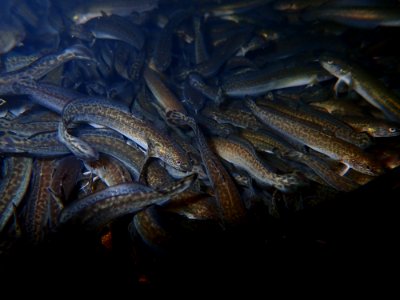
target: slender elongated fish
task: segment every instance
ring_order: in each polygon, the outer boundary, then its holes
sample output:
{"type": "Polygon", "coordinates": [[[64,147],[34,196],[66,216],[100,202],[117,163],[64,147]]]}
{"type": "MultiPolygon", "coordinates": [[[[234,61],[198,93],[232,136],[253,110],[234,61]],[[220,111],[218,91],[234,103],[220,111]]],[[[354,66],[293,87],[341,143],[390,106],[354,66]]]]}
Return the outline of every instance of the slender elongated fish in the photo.
{"type": "MultiPolygon", "coordinates": [[[[68,124],[75,122],[89,122],[108,127],[120,133],[133,141],[148,152],[147,157],[156,157],[161,159],[168,164],[175,168],[186,171],[192,167],[188,157],[179,146],[174,143],[167,135],[157,130],[148,122],[133,116],[122,110],[118,109],[115,105],[101,99],[89,99],[79,100],[71,103],[66,106],[63,112],[63,123],[68,124]]],[[[90,156],[94,153],[89,149],[85,154],[85,149],[81,149],[83,152],[83,156],[90,156]]],[[[59,128],[61,135],[64,130],[61,124],[59,128]]],[[[67,134],[66,138],[71,138],[67,134]]],[[[80,147],[78,144],[78,152],[80,147]]]]}
{"type": "Polygon", "coordinates": [[[108,15],[115,14],[121,16],[127,16],[134,12],[143,13],[157,8],[158,4],[158,0],[92,0],[90,1],[82,0],[71,2],[59,0],[55,2],[68,17],[77,24],[83,24],[92,19],[93,18],[100,17],[104,12],[108,15]]]}
{"type": "Polygon", "coordinates": [[[221,87],[225,94],[232,97],[240,97],[260,95],[273,90],[299,86],[304,86],[327,80],[331,78],[330,75],[319,68],[314,66],[308,67],[298,67],[280,70],[271,73],[268,69],[254,72],[249,72],[247,73],[224,78],[223,82],[221,87]]]}
{"type": "Polygon", "coordinates": [[[400,122],[400,99],[395,93],[385,86],[382,82],[367,71],[351,62],[348,62],[338,57],[328,54],[324,54],[320,56],[319,60],[323,68],[339,79],[336,86],[342,82],[346,83],[351,88],[354,90],[372,105],[382,111],[388,119],[396,122],[400,122]]]}
{"type": "Polygon", "coordinates": [[[3,159],[2,178],[0,182],[0,232],[2,232],[9,219],[13,213],[15,207],[18,207],[27,190],[31,175],[32,167],[32,159],[25,157],[8,157],[3,159]]]}
{"type": "Polygon", "coordinates": [[[374,137],[392,137],[400,135],[400,127],[398,123],[390,122],[385,120],[368,117],[346,116],[340,117],[344,122],[348,124],[356,130],[360,132],[365,132],[374,137]]]}
{"type": "Polygon", "coordinates": [[[382,167],[370,156],[357,147],[333,136],[325,133],[308,122],[291,117],[276,110],[267,107],[261,108],[256,105],[254,101],[246,99],[246,104],[257,117],[263,122],[289,138],[304,144],[311,148],[328,156],[333,159],[344,163],[348,168],[352,168],[360,172],[371,175],[379,175],[382,171],[382,167]]]}
{"type": "Polygon", "coordinates": [[[242,222],[246,216],[246,209],[243,203],[238,190],[233,180],[220,161],[212,151],[207,143],[206,139],[194,120],[176,112],[170,117],[175,117],[177,123],[181,122],[182,124],[191,126],[195,134],[202,160],[212,187],[215,193],[215,197],[222,216],[222,221],[228,225],[233,225],[242,222]]]}
{"type": "Polygon", "coordinates": [[[324,113],[313,109],[305,105],[298,104],[296,107],[291,107],[291,105],[284,105],[278,101],[274,101],[265,100],[263,101],[257,102],[261,104],[282,112],[293,117],[307,121],[321,127],[321,131],[330,132],[337,137],[341,139],[357,146],[361,148],[365,148],[371,145],[372,142],[369,136],[363,133],[360,133],[356,131],[351,127],[327,113],[324,113]]]}
{"type": "Polygon", "coordinates": [[[49,189],[51,185],[53,169],[55,166],[55,160],[38,159],[34,161],[33,170],[34,170],[31,185],[32,189],[27,203],[24,226],[28,239],[34,243],[38,243],[42,241],[49,229],[48,227],[50,215],[50,206],[51,196],[49,189]]]}
{"type": "Polygon", "coordinates": [[[65,208],[61,214],[60,219],[61,224],[66,223],[74,219],[85,225],[85,229],[93,229],[101,226],[117,218],[127,214],[134,213],[148,206],[156,204],[162,204],[175,195],[189,188],[197,176],[193,174],[179,181],[175,182],[163,190],[158,191],[154,191],[149,187],[138,184],[130,183],[113,186],[72,203],[71,205],[65,208]]]}
{"type": "Polygon", "coordinates": [[[267,168],[267,166],[263,164],[260,158],[256,155],[255,150],[251,148],[251,145],[247,145],[242,142],[224,138],[211,138],[211,146],[218,155],[236,166],[246,171],[256,180],[260,183],[273,186],[282,191],[286,192],[291,191],[296,187],[300,185],[300,180],[295,174],[278,174],[267,168]]]}

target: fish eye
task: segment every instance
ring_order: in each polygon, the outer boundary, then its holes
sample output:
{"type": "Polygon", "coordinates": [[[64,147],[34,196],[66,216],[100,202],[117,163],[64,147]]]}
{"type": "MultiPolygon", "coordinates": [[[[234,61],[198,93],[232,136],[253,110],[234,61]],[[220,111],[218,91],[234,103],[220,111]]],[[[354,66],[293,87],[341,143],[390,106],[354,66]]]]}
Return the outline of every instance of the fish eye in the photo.
{"type": "Polygon", "coordinates": [[[329,60],[326,62],[330,65],[334,64],[333,63],[333,60],[329,60]]]}
{"type": "Polygon", "coordinates": [[[387,130],[391,133],[394,133],[398,131],[397,128],[391,127],[387,130]]]}

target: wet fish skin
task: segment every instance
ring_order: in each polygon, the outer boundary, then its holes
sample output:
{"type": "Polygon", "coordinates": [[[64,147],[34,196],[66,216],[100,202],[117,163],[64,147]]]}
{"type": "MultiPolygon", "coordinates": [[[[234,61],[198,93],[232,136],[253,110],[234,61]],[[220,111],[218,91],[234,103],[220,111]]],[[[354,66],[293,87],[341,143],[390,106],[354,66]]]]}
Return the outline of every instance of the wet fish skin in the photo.
{"type": "Polygon", "coordinates": [[[193,11],[181,9],[174,12],[170,17],[169,21],[159,34],[154,50],[152,58],[152,61],[156,69],[161,72],[167,70],[170,65],[172,58],[172,43],[174,31],[180,23],[191,16],[192,12],[193,11]]]}
{"type": "Polygon", "coordinates": [[[224,78],[221,87],[225,95],[232,97],[240,97],[261,95],[273,90],[291,87],[314,84],[314,83],[327,80],[331,78],[330,75],[319,68],[315,67],[295,67],[293,68],[283,69],[271,73],[268,69],[259,71],[245,73],[245,74],[236,75],[224,78]]]}
{"type": "Polygon", "coordinates": [[[345,164],[345,165],[365,174],[376,175],[382,173],[382,168],[380,164],[373,159],[359,148],[351,144],[323,132],[318,128],[316,128],[310,123],[291,117],[280,112],[267,107],[261,108],[256,105],[254,101],[247,99],[246,104],[248,107],[262,122],[288,137],[306,145],[311,148],[345,164]]]}
{"type": "Polygon", "coordinates": [[[202,114],[206,116],[211,118],[217,122],[221,124],[230,124],[237,127],[243,128],[247,128],[252,130],[256,130],[260,129],[265,126],[259,122],[255,116],[247,111],[239,109],[229,109],[222,111],[215,109],[211,108],[207,108],[202,111],[202,114]]]}
{"type": "Polygon", "coordinates": [[[298,151],[294,151],[285,153],[284,154],[285,157],[289,157],[305,164],[321,178],[325,183],[339,191],[348,192],[354,190],[360,186],[357,183],[348,178],[344,176],[341,176],[334,171],[330,169],[329,165],[319,158],[315,156],[302,153],[298,151]]]}
{"type": "Polygon", "coordinates": [[[204,11],[209,14],[216,17],[220,17],[234,14],[246,12],[246,11],[251,10],[264,5],[268,4],[272,0],[254,0],[246,1],[241,0],[237,1],[232,1],[229,3],[224,3],[211,7],[207,8],[204,8],[204,11]]]}
{"type": "Polygon", "coordinates": [[[0,184],[0,232],[2,232],[9,219],[13,213],[14,207],[18,207],[27,190],[31,176],[33,162],[31,158],[25,157],[14,157],[16,156],[3,159],[3,178],[0,184]]]}
{"type": "Polygon", "coordinates": [[[84,164],[86,168],[93,174],[97,175],[107,186],[112,186],[124,183],[133,182],[128,170],[117,160],[110,157],[104,156],[100,156],[98,160],[94,161],[85,161],[84,164]]]}
{"type": "Polygon", "coordinates": [[[70,3],[62,0],[57,0],[55,5],[60,7],[63,12],[76,24],[83,24],[94,18],[102,16],[103,12],[109,15],[113,14],[121,16],[127,16],[134,12],[142,13],[145,12],[150,11],[158,7],[158,0],[137,0],[133,1],[125,0],[97,0],[85,1],[87,0],[74,1],[74,3],[70,3]]]}
{"type": "Polygon", "coordinates": [[[250,146],[235,140],[223,138],[212,138],[210,141],[213,149],[219,156],[240,168],[248,172],[253,178],[259,182],[267,185],[271,185],[284,192],[292,191],[300,185],[299,177],[293,174],[282,174],[284,175],[277,174],[268,169],[250,146]]]}
{"type": "MultiPolygon", "coordinates": [[[[126,143],[126,140],[121,136],[113,132],[97,129],[99,130],[78,130],[78,137],[93,146],[97,151],[111,156],[117,159],[127,167],[136,180],[139,178],[139,172],[145,158],[145,154],[140,150],[126,143]]],[[[41,157],[53,157],[66,155],[70,153],[69,149],[60,142],[57,137],[58,133],[54,132],[41,133],[29,138],[23,135],[10,135],[9,132],[0,132],[3,136],[0,137],[0,151],[7,153],[23,153],[30,156],[41,157]]]]}
{"type": "Polygon", "coordinates": [[[49,230],[48,226],[50,215],[50,207],[51,195],[48,189],[50,188],[51,184],[53,169],[55,165],[55,161],[53,160],[40,159],[35,161],[33,167],[33,177],[31,183],[32,188],[26,207],[24,227],[27,237],[32,243],[36,244],[42,241],[49,230]]]}
{"type": "Polygon", "coordinates": [[[150,188],[142,185],[133,183],[114,186],[88,196],[73,203],[65,208],[61,214],[60,219],[60,224],[64,224],[74,219],[78,219],[80,223],[85,225],[85,229],[92,229],[100,227],[113,220],[124,215],[136,212],[146,207],[151,205],[164,203],[173,196],[189,188],[195,180],[197,176],[193,174],[179,181],[175,182],[163,190],[159,191],[154,191],[150,188]]]}
{"type": "Polygon", "coordinates": [[[301,104],[295,105],[297,107],[291,107],[291,105],[285,105],[277,101],[264,99],[266,100],[256,102],[263,106],[267,106],[299,119],[305,120],[318,126],[320,126],[321,130],[327,133],[330,132],[338,138],[364,149],[372,144],[371,138],[366,134],[357,132],[351,127],[344,123],[339,119],[337,119],[330,115],[313,109],[305,105],[301,104]]]}
{"type": "Polygon", "coordinates": [[[195,62],[196,64],[200,64],[208,60],[209,56],[206,45],[205,38],[203,34],[203,21],[201,17],[199,16],[194,16],[193,19],[193,25],[195,37],[194,42],[194,48],[195,62]]]}
{"type": "Polygon", "coordinates": [[[184,114],[188,114],[187,113],[181,102],[178,99],[166,85],[155,71],[148,67],[146,67],[143,74],[146,83],[148,87],[163,110],[166,116],[171,111],[177,111],[184,114]]]}
{"type": "Polygon", "coordinates": [[[333,75],[338,78],[338,83],[344,82],[345,83],[354,90],[372,105],[382,111],[389,120],[397,122],[400,122],[400,100],[398,96],[377,79],[362,68],[352,63],[335,56],[328,53],[321,55],[319,59],[321,66],[333,75]]]}
{"type": "Polygon", "coordinates": [[[224,99],[222,90],[218,88],[215,88],[206,84],[203,79],[200,75],[195,73],[192,73],[188,75],[187,80],[191,87],[200,93],[207,98],[213,101],[217,105],[221,104],[224,99]]]}
{"type": "Polygon", "coordinates": [[[182,114],[174,113],[174,117],[183,124],[189,125],[194,132],[197,142],[200,154],[212,187],[215,193],[216,202],[221,214],[223,224],[231,226],[241,223],[246,217],[247,212],[241,198],[238,190],[233,180],[218,158],[212,151],[204,135],[197,125],[195,120],[182,114]]]}
{"type": "Polygon", "coordinates": [[[89,122],[108,127],[120,133],[133,141],[148,152],[148,156],[160,158],[168,164],[175,168],[185,171],[191,170],[191,164],[189,159],[182,149],[173,142],[167,135],[156,129],[148,122],[129,114],[115,106],[113,103],[101,99],[88,98],[76,101],[71,103],[66,106],[63,112],[63,119],[66,124],[77,122],[89,122]]]}
{"type": "Polygon", "coordinates": [[[394,137],[400,135],[400,126],[396,123],[369,117],[345,116],[341,118],[344,122],[348,124],[356,130],[360,132],[364,132],[368,133],[371,137],[394,137]]]}
{"type": "Polygon", "coordinates": [[[84,46],[79,44],[77,45],[73,45],[57,53],[44,56],[25,67],[15,71],[4,73],[0,73],[0,94],[19,94],[18,84],[25,82],[30,83],[41,78],[65,62],[75,59],[92,60],[93,58],[91,51],[84,46]]]}
{"type": "Polygon", "coordinates": [[[147,208],[136,213],[130,226],[130,231],[134,230],[141,238],[145,243],[153,249],[157,250],[161,250],[165,245],[171,238],[170,234],[162,225],[159,220],[159,216],[155,207],[151,206],[147,208]]]}
{"type": "Polygon", "coordinates": [[[60,121],[58,129],[58,139],[76,156],[84,160],[93,161],[99,159],[99,153],[88,143],[68,133],[67,125],[62,121],[60,121]]]}
{"type": "Polygon", "coordinates": [[[349,26],[361,28],[374,28],[380,26],[396,27],[400,26],[400,10],[396,7],[322,7],[310,10],[303,13],[302,18],[307,21],[318,20],[323,20],[332,21],[349,26]]]}
{"type": "Polygon", "coordinates": [[[143,33],[141,29],[136,25],[131,22],[127,19],[117,15],[113,15],[109,16],[105,15],[104,16],[92,19],[84,25],[85,29],[91,33],[95,39],[109,39],[122,41],[132,46],[138,50],[142,49],[145,42],[145,38],[143,33]]]}

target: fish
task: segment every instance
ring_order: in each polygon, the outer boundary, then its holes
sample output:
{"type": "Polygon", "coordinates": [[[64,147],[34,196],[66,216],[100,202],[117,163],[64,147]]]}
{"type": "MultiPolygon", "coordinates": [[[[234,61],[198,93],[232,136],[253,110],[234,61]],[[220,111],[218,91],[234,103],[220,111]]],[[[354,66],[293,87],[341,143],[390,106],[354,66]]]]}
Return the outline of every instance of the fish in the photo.
{"type": "Polygon", "coordinates": [[[172,58],[172,43],[174,31],[180,23],[191,16],[192,11],[190,10],[181,9],[172,13],[168,22],[166,26],[162,30],[157,38],[152,57],[152,65],[154,65],[155,69],[161,72],[167,70],[170,65],[172,58]]]}
{"type": "Polygon", "coordinates": [[[321,130],[327,133],[331,133],[338,138],[364,149],[371,145],[372,141],[369,136],[364,133],[360,133],[339,119],[337,119],[329,114],[318,111],[308,106],[298,103],[294,105],[288,105],[281,103],[278,101],[264,99],[261,101],[256,102],[263,106],[267,106],[274,109],[299,119],[307,121],[320,127],[321,130]]]}
{"type": "Polygon", "coordinates": [[[161,205],[167,201],[173,196],[189,188],[196,179],[196,173],[174,183],[163,190],[155,191],[148,187],[139,184],[131,183],[117,185],[95,193],[77,201],[73,202],[63,210],[60,216],[60,224],[64,224],[75,220],[84,225],[87,230],[98,228],[119,217],[136,212],[151,205],[157,204],[161,205]]]}
{"type": "Polygon", "coordinates": [[[220,211],[220,216],[221,220],[225,226],[234,226],[243,222],[246,218],[247,212],[238,190],[233,180],[218,158],[211,149],[204,135],[197,125],[194,119],[193,119],[175,111],[171,117],[175,117],[177,123],[181,122],[182,124],[189,125],[194,132],[200,154],[213,190],[214,190],[217,205],[220,211]]]}
{"type": "Polygon", "coordinates": [[[27,237],[32,244],[37,244],[43,240],[51,228],[48,228],[50,215],[50,206],[51,196],[49,189],[51,185],[53,169],[55,166],[55,160],[38,159],[34,161],[33,168],[33,174],[31,184],[31,192],[27,201],[24,222],[24,230],[27,237]]]}
{"type": "Polygon", "coordinates": [[[161,108],[168,121],[168,116],[171,111],[177,111],[184,114],[187,114],[186,110],[183,105],[167,86],[163,82],[159,76],[155,71],[150,68],[146,67],[144,70],[143,75],[148,88],[152,93],[158,104],[161,108]]]}
{"type": "Polygon", "coordinates": [[[308,21],[321,20],[326,21],[330,21],[353,27],[362,28],[375,28],[379,26],[390,27],[400,27],[400,10],[396,7],[323,7],[307,10],[302,15],[302,19],[308,21]]]}
{"type": "Polygon", "coordinates": [[[255,114],[257,118],[265,124],[273,128],[282,134],[317,151],[322,153],[335,160],[342,162],[347,167],[343,174],[348,168],[352,168],[360,172],[370,175],[377,175],[383,172],[381,165],[361,149],[356,146],[321,131],[320,128],[313,126],[311,123],[296,119],[271,108],[261,108],[256,105],[254,101],[248,99],[245,101],[248,108],[255,114]]]}
{"type": "Polygon", "coordinates": [[[150,11],[158,7],[158,0],[137,0],[133,1],[125,0],[94,0],[88,1],[80,0],[73,3],[69,3],[62,0],[57,0],[55,5],[60,7],[63,12],[76,24],[83,24],[94,18],[101,16],[104,12],[108,15],[114,14],[121,16],[128,16],[133,12],[142,13],[150,11]]]}
{"type": "Polygon", "coordinates": [[[3,159],[2,178],[0,182],[0,232],[2,232],[10,218],[13,214],[14,208],[19,206],[27,190],[30,181],[33,164],[32,159],[28,157],[20,157],[12,156],[3,159]]]}
{"type": "Polygon", "coordinates": [[[292,191],[301,184],[299,177],[294,174],[277,174],[267,167],[257,155],[251,145],[239,140],[223,138],[211,138],[210,143],[212,148],[220,157],[241,169],[242,169],[249,173],[253,179],[265,185],[272,186],[284,192],[292,191]]]}
{"type": "MultiPolygon", "coordinates": [[[[167,135],[154,128],[150,122],[138,118],[120,109],[114,104],[103,99],[85,98],[85,99],[74,101],[66,106],[63,111],[63,122],[60,121],[59,132],[64,135],[66,132],[61,124],[68,124],[76,122],[89,122],[108,127],[120,133],[134,142],[147,151],[147,157],[154,157],[159,158],[173,167],[185,171],[190,170],[191,166],[190,160],[180,147],[175,144],[167,135]]],[[[82,153],[82,157],[90,156],[94,153],[89,148],[86,153],[82,153]]],[[[96,157],[96,155],[92,155],[92,159],[96,157]]],[[[67,134],[66,138],[70,138],[67,134]]]]}
{"type": "Polygon", "coordinates": [[[261,95],[273,90],[291,87],[311,85],[316,83],[330,79],[331,77],[328,73],[318,67],[312,66],[308,66],[306,67],[299,67],[284,69],[271,73],[268,69],[236,75],[224,78],[221,87],[225,95],[232,97],[240,97],[261,95]]]}
{"type": "Polygon", "coordinates": [[[0,73],[0,95],[9,94],[20,94],[18,87],[21,83],[25,82],[30,83],[41,78],[62,64],[74,59],[93,60],[93,55],[89,49],[82,45],[76,44],[62,50],[57,53],[44,56],[35,61],[31,64],[15,71],[0,73]]]}
{"type": "Polygon", "coordinates": [[[83,39],[90,39],[88,40],[97,39],[108,39],[122,41],[139,50],[143,48],[145,42],[145,38],[143,33],[140,27],[129,21],[129,19],[116,15],[103,15],[103,16],[91,19],[83,25],[84,29],[88,31],[92,35],[85,34],[89,35],[83,39]]]}
{"type": "Polygon", "coordinates": [[[123,165],[119,163],[119,161],[110,157],[104,156],[100,156],[98,160],[94,161],[85,161],[84,164],[86,168],[93,174],[97,176],[108,186],[113,186],[119,184],[132,182],[132,178],[128,171],[123,165]]]}
{"type": "Polygon", "coordinates": [[[348,62],[331,54],[325,53],[320,56],[319,60],[322,67],[337,78],[338,80],[335,87],[342,83],[346,84],[361,96],[368,102],[383,112],[386,117],[391,121],[400,122],[400,100],[398,96],[381,82],[366,70],[351,62],[348,62]]]}
{"type": "Polygon", "coordinates": [[[346,123],[352,127],[359,132],[364,132],[368,134],[373,137],[394,137],[400,135],[400,127],[398,123],[383,120],[369,117],[345,116],[344,116],[340,118],[346,123]]]}

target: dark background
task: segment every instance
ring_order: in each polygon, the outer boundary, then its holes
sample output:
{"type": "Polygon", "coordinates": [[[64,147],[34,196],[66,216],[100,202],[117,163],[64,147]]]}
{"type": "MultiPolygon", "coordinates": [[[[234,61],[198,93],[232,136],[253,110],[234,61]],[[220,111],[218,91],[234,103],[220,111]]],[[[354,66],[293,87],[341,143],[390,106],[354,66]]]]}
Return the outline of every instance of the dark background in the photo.
{"type": "MultiPolygon", "coordinates": [[[[352,193],[342,194],[313,208],[286,215],[279,220],[266,216],[257,216],[239,229],[222,230],[205,226],[201,230],[179,233],[165,252],[155,251],[140,243],[136,245],[122,237],[114,236],[112,252],[100,247],[98,236],[94,234],[84,234],[79,230],[64,233],[47,245],[34,248],[19,247],[17,251],[1,258],[1,285],[16,292],[45,293],[53,289],[69,293],[88,292],[92,295],[101,295],[106,292],[136,295],[153,291],[182,291],[188,289],[195,293],[208,292],[215,288],[227,293],[239,290],[264,292],[321,288],[325,287],[328,291],[346,287],[368,289],[377,286],[377,282],[384,282],[382,292],[395,287],[398,282],[399,230],[400,169],[397,168],[352,193]]],[[[126,232],[121,229],[114,232],[126,232]]]]}

